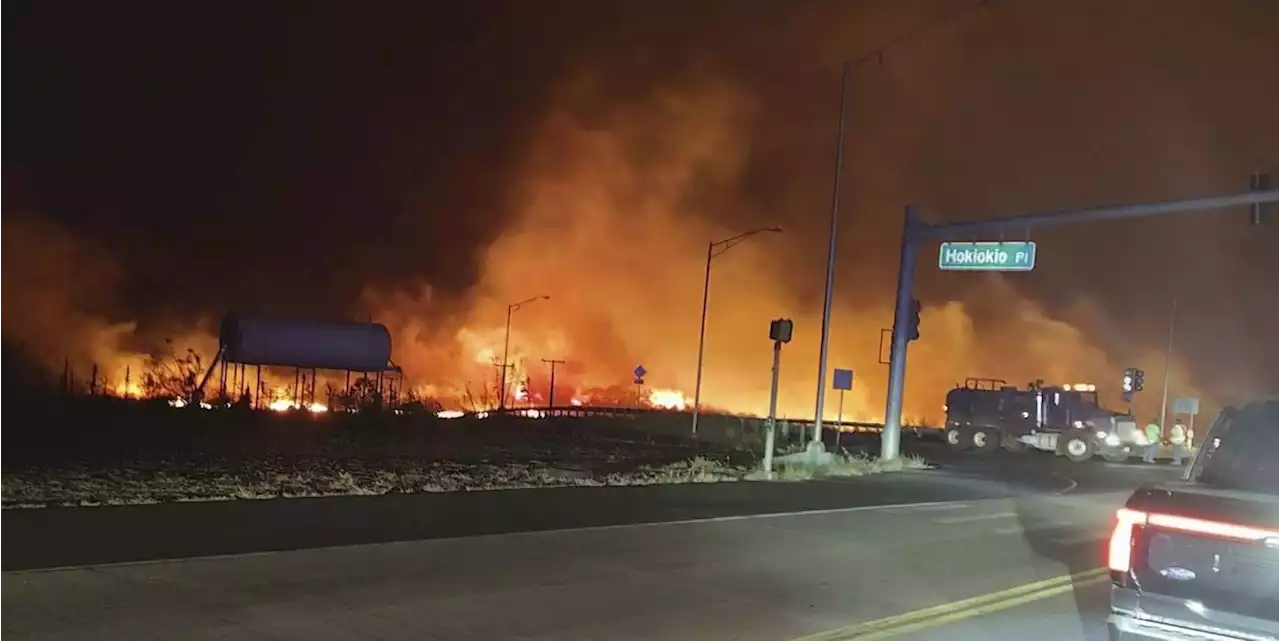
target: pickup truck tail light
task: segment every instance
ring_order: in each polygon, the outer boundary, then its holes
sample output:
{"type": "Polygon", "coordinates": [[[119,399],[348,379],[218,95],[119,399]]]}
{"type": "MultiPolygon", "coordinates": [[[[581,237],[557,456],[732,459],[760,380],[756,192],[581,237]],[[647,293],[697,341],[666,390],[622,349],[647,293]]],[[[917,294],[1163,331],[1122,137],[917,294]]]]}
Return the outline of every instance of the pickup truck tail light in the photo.
{"type": "Polygon", "coordinates": [[[1117,523],[1109,541],[1108,565],[1112,572],[1127,573],[1131,568],[1132,541],[1134,528],[1139,525],[1149,525],[1167,529],[1231,540],[1258,541],[1276,537],[1280,534],[1276,531],[1198,518],[1158,513],[1149,513],[1125,508],[1117,511],[1117,523]]]}
{"type": "Polygon", "coordinates": [[[1132,538],[1133,530],[1136,525],[1145,524],[1147,519],[1146,513],[1126,508],[1117,511],[1117,523],[1112,533],[1109,543],[1108,565],[1111,571],[1126,573],[1130,570],[1131,564],[1132,538]]]}

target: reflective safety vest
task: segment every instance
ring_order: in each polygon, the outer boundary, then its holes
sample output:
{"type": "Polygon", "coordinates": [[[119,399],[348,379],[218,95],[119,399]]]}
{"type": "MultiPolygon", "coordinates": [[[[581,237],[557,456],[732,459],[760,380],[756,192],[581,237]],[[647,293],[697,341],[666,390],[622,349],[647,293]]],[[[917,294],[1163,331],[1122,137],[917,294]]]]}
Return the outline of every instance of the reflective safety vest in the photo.
{"type": "Polygon", "coordinates": [[[1161,441],[1162,431],[1159,425],[1153,422],[1146,424],[1145,430],[1145,434],[1148,444],[1156,444],[1161,441]]]}

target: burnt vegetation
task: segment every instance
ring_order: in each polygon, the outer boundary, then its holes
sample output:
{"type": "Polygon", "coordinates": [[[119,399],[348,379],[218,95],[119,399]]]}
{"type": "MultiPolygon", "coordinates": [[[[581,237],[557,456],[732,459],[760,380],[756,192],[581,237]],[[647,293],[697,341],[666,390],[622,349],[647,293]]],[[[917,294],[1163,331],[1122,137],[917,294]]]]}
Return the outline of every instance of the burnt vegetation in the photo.
{"type": "MultiPolygon", "coordinates": [[[[167,473],[233,474],[252,469],[303,470],[326,468],[395,470],[433,461],[475,466],[523,463],[599,471],[683,461],[698,455],[715,455],[725,460],[748,461],[755,457],[732,438],[721,444],[694,444],[685,436],[689,415],[675,412],[615,416],[569,416],[473,415],[450,419],[439,419],[440,403],[409,391],[393,399],[371,379],[355,378],[347,390],[327,386],[316,395],[331,411],[311,412],[306,407],[280,412],[210,395],[204,406],[173,407],[173,399],[190,398],[206,366],[195,353],[168,353],[149,360],[147,370],[136,374],[139,387],[149,396],[131,398],[101,391],[116,388],[102,381],[92,386],[79,376],[48,377],[17,359],[19,353],[5,349],[4,393],[23,407],[26,418],[9,424],[3,465],[5,474],[65,470],[93,474],[108,470],[132,470],[142,474],[167,473]]],[[[711,416],[707,420],[707,435],[713,434],[716,419],[737,427],[740,418],[711,416]]],[[[474,406],[480,410],[494,390],[475,391],[474,406]]]]}

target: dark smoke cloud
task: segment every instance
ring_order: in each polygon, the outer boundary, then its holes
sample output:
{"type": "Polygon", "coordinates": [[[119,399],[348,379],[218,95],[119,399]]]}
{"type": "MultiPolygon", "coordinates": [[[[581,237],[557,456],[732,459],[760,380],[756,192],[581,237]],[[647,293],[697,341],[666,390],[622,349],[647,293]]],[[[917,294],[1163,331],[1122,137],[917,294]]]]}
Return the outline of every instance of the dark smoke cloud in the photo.
{"type": "MultiPolygon", "coordinates": [[[[98,66],[53,55],[61,45],[23,40],[32,69],[58,58],[70,89],[42,85],[21,103],[35,123],[16,154],[38,181],[40,209],[92,234],[91,248],[131,248],[103,261],[122,275],[95,289],[115,293],[117,318],[140,322],[145,339],[156,317],[202,319],[232,307],[312,315],[371,316],[393,327],[398,362],[439,394],[491,377],[507,303],[547,292],[554,298],[518,312],[512,346],[524,372],[540,372],[539,358],[571,358],[577,386],[625,384],[630,368],[643,361],[655,386],[692,390],[704,243],[756,226],[782,224],[785,234],[753,239],[715,262],[704,395],[713,404],[760,412],[768,381],[767,320],[790,315],[799,329],[784,361],[783,409],[789,415],[811,415],[840,60],[858,57],[939,15],[957,14],[851,74],[832,361],[859,371],[849,413],[875,418],[882,411],[884,370],[875,361],[880,327],[888,327],[902,206],[913,201],[933,220],[965,219],[1111,202],[1190,196],[1241,189],[1251,171],[1275,167],[1275,5],[1244,2],[1118,2],[993,2],[969,11],[959,2],[564,3],[462,3],[412,16],[325,6],[302,16],[261,16],[240,29],[245,39],[198,33],[134,44],[126,55],[97,40],[86,24],[59,27],[104,49],[98,66]],[[124,144],[86,99],[80,64],[133,70],[118,114],[140,153],[84,165],[64,160],[78,149],[124,144]],[[159,72],[146,63],[149,45],[203,63],[183,86],[201,96],[235,94],[228,116],[149,91],[159,72]],[[154,136],[160,113],[178,113],[160,133],[196,132],[180,145],[154,136]],[[41,120],[32,111],[58,101],[70,123],[41,120]],[[38,135],[66,128],[85,140],[38,135]]],[[[1002,277],[937,274],[923,251],[916,293],[926,304],[922,341],[913,345],[907,406],[914,414],[935,415],[944,389],[967,376],[1112,384],[1120,367],[1137,364],[1159,379],[1172,299],[1180,300],[1173,392],[1224,402],[1276,388],[1276,234],[1248,227],[1246,212],[1035,230],[1041,264],[1033,274],[1002,277]]],[[[65,277],[5,315],[5,338],[33,342],[48,360],[67,352],[98,360],[115,339],[76,329],[40,336],[41,317],[96,318],[65,277]]]]}

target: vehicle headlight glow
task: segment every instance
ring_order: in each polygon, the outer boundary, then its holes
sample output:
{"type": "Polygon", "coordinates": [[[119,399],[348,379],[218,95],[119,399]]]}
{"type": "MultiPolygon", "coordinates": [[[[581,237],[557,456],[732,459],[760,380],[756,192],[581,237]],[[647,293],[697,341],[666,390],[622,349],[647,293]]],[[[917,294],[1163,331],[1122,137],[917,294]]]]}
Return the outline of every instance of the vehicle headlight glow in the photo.
{"type": "Polygon", "coordinates": [[[1103,431],[1097,431],[1096,435],[1098,439],[1104,439],[1108,436],[1107,432],[1103,431]]]}
{"type": "Polygon", "coordinates": [[[1110,434],[1105,437],[1105,443],[1109,446],[1117,446],[1121,443],[1119,437],[1115,434],[1110,434]]]}

